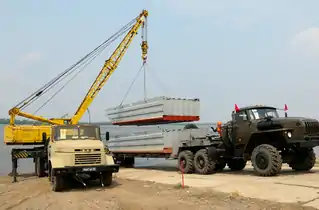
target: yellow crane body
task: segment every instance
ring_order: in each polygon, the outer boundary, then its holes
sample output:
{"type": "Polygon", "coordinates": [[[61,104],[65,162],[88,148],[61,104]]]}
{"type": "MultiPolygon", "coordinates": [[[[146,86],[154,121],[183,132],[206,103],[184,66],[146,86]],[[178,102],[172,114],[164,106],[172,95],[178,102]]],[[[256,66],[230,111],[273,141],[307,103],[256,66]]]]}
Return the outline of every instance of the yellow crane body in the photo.
{"type": "Polygon", "coordinates": [[[51,133],[51,125],[46,126],[26,125],[17,126],[7,125],[4,129],[4,143],[7,145],[32,145],[43,144],[42,132],[43,133],[47,133],[49,136],[51,133]]]}
{"type": "MultiPolygon", "coordinates": [[[[136,16],[135,22],[110,57],[106,60],[104,65],[100,72],[88,91],[82,102],[73,116],[73,117],[66,119],[62,118],[62,119],[57,118],[49,119],[23,112],[17,107],[15,107],[9,110],[10,120],[10,124],[4,127],[4,143],[7,145],[28,145],[42,144],[43,140],[42,133],[46,133],[48,137],[51,135],[51,125],[78,124],[78,123],[92,102],[115,70],[119,64],[140,27],[144,27],[145,22],[148,15],[148,10],[143,10],[137,18],[136,16]],[[16,115],[44,123],[49,125],[14,125],[16,115]]],[[[147,41],[143,40],[141,45],[142,49],[142,58],[144,62],[146,58],[148,46],[147,41]]],[[[36,96],[41,95],[42,91],[36,94],[36,96]]],[[[27,101],[23,102],[23,106],[29,102],[27,101]]]]}

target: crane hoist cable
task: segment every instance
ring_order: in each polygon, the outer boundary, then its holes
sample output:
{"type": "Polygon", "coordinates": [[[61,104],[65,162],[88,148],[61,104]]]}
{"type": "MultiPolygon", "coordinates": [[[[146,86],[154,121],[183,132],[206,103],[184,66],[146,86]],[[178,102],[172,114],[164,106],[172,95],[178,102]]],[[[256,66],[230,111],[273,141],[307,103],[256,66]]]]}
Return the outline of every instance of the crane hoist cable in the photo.
{"type": "Polygon", "coordinates": [[[87,66],[85,63],[88,59],[92,58],[90,62],[98,55],[108,46],[115,40],[126,32],[131,29],[136,19],[135,17],[134,19],[127,24],[123,27],[116,33],[93,50],[82,58],[77,62],[70,67],[65,70],[46,84],[40,88],[32,94],[17,104],[15,107],[21,109],[25,108],[31,104],[37,99],[45,93],[47,92],[64,79],[69,75],[79,68],[84,65],[87,66]]]}
{"type": "Polygon", "coordinates": [[[144,86],[144,98],[145,102],[147,100],[146,83],[146,68],[148,51],[147,32],[147,19],[146,19],[142,26],[142,31],[141,35],[142,41],[141,45],[142,55],[142,65],[139,69],[137,73],[133,79],[130,85],[121,102],[119,105],[120,108],[123,104],[128,95],[131,90],[131,89],[139,75],[142,70],[143,70],[144,76],[144,82],[143,80],[144,86]]]}
{"type": "MultiPolygon", "coordinates": [[[[60,88],[39,107],[33,114],[34,115],[44,107],[50,101],[59,93],[80,73],[84,70],[87,65],[88,65],[99,55],[114,41],[122,35],[127,32],[131,29],[134,23],[135,19],[134,19],[131,21],[123,27],[116,33],[93,50],[82,58],[76,63],[61,73],[59,75],[49,82],[50,84],[51,85],[46,85],[39,89],[38,94],[33,94],[33,95],[32,99],[30,96],[26,99],[30,98],[29,99],[28,103],[23,103],[21,107],[25,108],[31,104],[36,100],[40,97],[39,96],[43,95],[54,87],[65,79],[74,72],[81,67],[82,67],[79,71],[75,73],[75,75],[71,78],[60,88]]],[[[30,120],[26,119],[22,122],[22,124],[26,124],[30,120]]]]}
{"type": "MultiPolygon", "coordinates": [[[[139,30],[143,25],[148,16],[148,10],[143,9],[141,13],[135,18],[129,24],[114,35],[113,37],[102,44],[70,68],[65,71],[46,85],[42,87],[39,92],[36,92],[25,100],[20,103],[18,107],[14,107],[9,110],[10,120],[10,125],[14,129],[16,116],[18,116],[48,124],[56,125],[69,124],[78,124],[81,119],[93,101],[110,77],[114,72],[117,68],[120,62],[123,58],[134,38],[137,34],[139,30]],[[109,57],[109,58],[105,60],[103,67],[100,69],[99,73],[91,85],[85,96],[75,112],[70,118],[51,118],[49,119],[41,116],[33,115],[24,111],[21,111],[20,107],[24,108],[37,99],[41,95],[42,95],[50,89],[57,83],[61,82],[66,76],[82,66],[91,59],[93,59],[108,45],[121,35],[127,31],[126,29],[129,29],[125,36],[123,38],[109,57]]],[[[147,52],[147,42],[146,44],[146,50],[142,53],[146,58],[147,52]]],[[[56,95],[55,93],[49,100],[56,95]]],[[[63,86],[58,92],[64,88],[63,86]]]]}
{"type": "MultiPolygon", "coordinates": [[[[87,66],[99,55],[114,41],[119,37],[130,30],[132,27],[133,22],[134,24],[135,19],[126,25],[118,32],[105,41],[97,47],[92,51],[78,61],[78,62],[67,69],[69,71],[62,75],[67,75],[59,81],[58,80],[59,78],[55,77],[58,78],[54,81],[58,81],[56,83],[52,83],[51,87],[47,88],[43,91],[42,90],[41,95],[43,95],[55,86],[66,78],[76,70],[81,67],[82,67],[79,71],[74,74],[69,80],[41,105],[33,114],[34,115],[44,107],[50,101],[68,85],[72,80],[76,78],[76,76],[84,70],[86,66],[87,66]],[[84,59],[87,59],[86,63],[80,63],[80,61],[84,61],[84,59]]],[[[25,124],[30,120],[26,119],[21,124],[25,124]]],[[[28,105],[35,101],[38,97],[32,100],[28,105]]]]}
{"type": "MultiPolygon", "coordinates": [[[[34,115],[42,108],[51,100],[60,92],[74,79],[78,76],[78,74],[82,72],[85,68],[87,66],[98,56],[99,56],[108,45],[107,45],[103,47],[102,50],[97,51],[97,52],[87,63],[83,64],[82,68],[72,77],[60,88],[47,100],[37,109],[33,115],[34,115]]],[[[124,32],[125,33],[131,29],[129,28],[125,30],[120,34],[121,36],[124,32]]],[[[116,36],[115,40],[117,38],[116,36]]]]}

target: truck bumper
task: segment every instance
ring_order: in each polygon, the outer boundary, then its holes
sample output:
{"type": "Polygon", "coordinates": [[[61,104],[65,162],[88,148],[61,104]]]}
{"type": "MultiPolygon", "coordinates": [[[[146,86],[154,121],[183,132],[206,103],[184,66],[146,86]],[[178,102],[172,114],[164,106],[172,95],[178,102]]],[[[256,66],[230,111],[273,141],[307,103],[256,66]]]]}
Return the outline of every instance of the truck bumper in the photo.
{"type": "Polygon", "coordinates": [[[57,175],[81,173],[104,172],[117,173],[119,170],[119,165],[117,164],[113,164],[115,165],[106,165],[100,166],[102,165],[96,166],[68,166],[61,168],[53,168],[52,171],[53,175],[57,175]]]}
{"type": "Polygon", "coordinates": [[[306,137],[302,140],[295,140],[291,142],[291,141],[288,143],[293,143],[299,145],[301,147],[306,148],[310,148],[314,147],[319,146],[319,136],[304,136],[306,137]]]}

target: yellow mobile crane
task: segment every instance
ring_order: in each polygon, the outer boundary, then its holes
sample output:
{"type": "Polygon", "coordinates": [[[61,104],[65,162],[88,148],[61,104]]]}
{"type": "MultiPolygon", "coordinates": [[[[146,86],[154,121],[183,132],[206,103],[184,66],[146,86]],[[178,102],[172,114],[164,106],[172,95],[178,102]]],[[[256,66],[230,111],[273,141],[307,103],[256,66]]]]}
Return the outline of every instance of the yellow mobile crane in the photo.
{"type": "MultiPolygon", "coordinates": [[[[39,147],[18,149],[16,148],[12,150],[13,171],[14,181],[16,181],[17,158],[34,158],[37,176],[43,176],[45,170],[48,170],[49,177],[54,164],[48,148],[55,148],[54,143],[59,142],[61,135],[68,136],[73,139],[77,137],[88,138],[87,134],[83,135],[79,133],[74,134],[74,128],[79,129],[78,131],[83,133],[80,126],[89,128],[93,125],[78,125],[78,123],[94,99],[115,70],[126,52],[133,39],[136,35],[139,29],[142,28],[142,56],[143,64],[146,62],[148,49],[146,29],[148,10],[143,10],[139,15],[122,28],[116,33],[93,50],[69,68],[62,72],[56,77],[11,109],[9,110],[10,120],[10,124],[4,128],[4,143],[7,145],[42,145],[39,147]],[[22,110],[43,95],[66,77],[72,73],[77,69],[84,66],[85,62],[89,63],[111,43],[120,36],[127,32],[123,39],[109,58],[105,63],[74,115],[70,118],[53,118],[49,119],[24,112],[22,110]],[[16,116],[20,116],[50,125],[15,125],[15,120],[16,116]]],[[[68,151],[76,151],[80,148],[75,144],[70,143],[75,141],[70,141],[68,151]]],[[[66,164],[61,163],[61,158],[56,158],[59,166],[68,166],[72,163],[66,164]]],[[[57,154],[63,150],[60,145],[58,151],[52,152],[57,154]]],[[[89,143],[79,150],[84,149],[84,147],[93,148],[89,143]]],[[[96,172],[97,168],[86,168],[87,171],[92,170],[96,172]]],[[[75,152],[75,159],[75,163],[77,154],[75,152]]],[[[82,140],[79,144],[83,145],[82,140]]],[[[82,163],[86,161],[81,159],[82,163]]]]}

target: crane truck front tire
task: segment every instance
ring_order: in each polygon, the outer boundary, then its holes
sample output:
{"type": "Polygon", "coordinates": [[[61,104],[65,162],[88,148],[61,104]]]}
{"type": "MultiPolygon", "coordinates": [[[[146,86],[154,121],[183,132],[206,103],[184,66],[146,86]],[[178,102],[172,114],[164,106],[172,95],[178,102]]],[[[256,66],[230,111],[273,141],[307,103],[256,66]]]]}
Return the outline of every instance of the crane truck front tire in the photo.
{"type": "Polygon", "coordinates": [[[100,177],[101,186],[103,183],[103,186],[107,186],[106,187],[111,185],[112,184],[112,180],[113,178],[112,173],[108,172],[105,172],[101,174],[101,179],[100,177]]]}
{"type": "Polygon", "coordinates": [[[253,167],[255,173],[260,176],[274,176],[278,174],[281,170],[282,166],[282,159],[281,155],[277,149],[273,146],[268,144],[263,144],[258,146],[254,149],[252,153],[251,160],[253,167]]]}
{"type": "Polygon", "coordinates": [[[52,172],[54,170],[51,170],[51,180],[52,191],[56,192],[60,192],[64,189],[65,185],[64,181],[65,181],[63,176],[61,175],[54,175],[52,172]]]}
{"type": "Polygon", "coordinates": [[[179,170],[183,170],[183,173],[188,174],[193,173],[194,171],[194,156],[193,152],[192,152],[188,150],[183,150],[185,151],[180,152],[178,156],[178,168],[179,170]]]}

